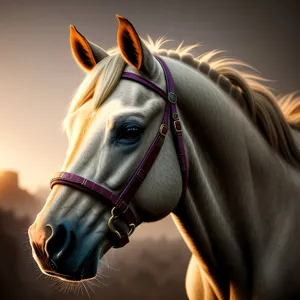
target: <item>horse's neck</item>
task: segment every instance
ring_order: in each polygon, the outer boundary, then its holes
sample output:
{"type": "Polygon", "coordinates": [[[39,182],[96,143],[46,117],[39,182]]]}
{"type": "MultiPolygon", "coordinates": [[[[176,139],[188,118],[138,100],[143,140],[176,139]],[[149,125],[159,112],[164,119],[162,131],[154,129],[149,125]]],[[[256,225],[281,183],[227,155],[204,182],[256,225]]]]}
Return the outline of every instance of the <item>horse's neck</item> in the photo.
{"type": "Polygon", "coordinates": [[[272,222],[282,208],[283,200],[287,206],[299,192],[295,183],[300,179],[298,173],[281,160],[267,144],[243,113],[224,92],[212,82],[192,69],[188,69],[184,73],[179,64],[170,63],[172,74],[178,74],[174,78],[179,101],[179,110],[183,123],[186,149],[189,163],[189,185],[186,198],[179,205],[175,213],[179,228],[192,252],[214,278],[225,294],[231,281],[238,286],[241,293],[248,294],[257,265],[253,265],[253,258],[262,259],[265,244],[271,234],[272,222]]]}

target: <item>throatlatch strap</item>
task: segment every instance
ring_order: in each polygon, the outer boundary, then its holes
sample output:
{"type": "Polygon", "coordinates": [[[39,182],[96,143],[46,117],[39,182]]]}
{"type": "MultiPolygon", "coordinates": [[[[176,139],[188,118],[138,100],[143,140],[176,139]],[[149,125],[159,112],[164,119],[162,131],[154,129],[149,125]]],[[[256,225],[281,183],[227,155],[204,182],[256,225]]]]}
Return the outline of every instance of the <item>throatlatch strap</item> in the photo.
{"type": "Polygon", "coordinates": [[[182,200],[185,196],[188,184],[188,177],[187,160],[184,145],[182,134],[182,128],[176,106],[177,100],[177,96],[175,93],[175,88],[174,81],[169,69],[163,59],[157,56],[155,57],[160,63],[164,71],[167,86],[168,94],[168,99],[171,104],[171,119],[173,122],[173,134],[175,134],[177,143],[177,152],[181,168],[183,185],[182,190],[181,198],[182,200]]]}

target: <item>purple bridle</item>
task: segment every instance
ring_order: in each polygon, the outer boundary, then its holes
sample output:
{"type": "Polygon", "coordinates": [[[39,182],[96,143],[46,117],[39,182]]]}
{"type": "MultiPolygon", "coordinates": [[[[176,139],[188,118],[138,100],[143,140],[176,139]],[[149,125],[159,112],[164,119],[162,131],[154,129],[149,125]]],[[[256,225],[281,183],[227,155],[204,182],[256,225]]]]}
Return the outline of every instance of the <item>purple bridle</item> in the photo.
{"type": "Polygon", "coordinates": [[[183,184],[181,199],[185,196],[188,182],[187,162],[182,135],[182,129],[176,106],[177,100],[177,96],[174,89],[174,82],[169,69],[164,61],[160,57],[156,56],[163,69],[166,81],[167,93],[151,82],[136,74],[127,72],[123,72],[121,78],[128,79],[139,83],[147,87],[157,93],[167,101],[166,104],[162,121],[159,130],[138,167],[122,191],[119,196],[106,189],[100,185],[94,182],[72,173],[64,172],[59,172],[51,181],[51,188],[57,184],[69,186],[73,188],[78,189],[90,194],[96,198],[104,199],[113,206],[112,215],[108,223],[109,229],[117,235],[119,239],[114,247],[122,247],[129,242],[129,238],[136,226],[136,218],[129,205],[129,203],[146,177],[148,173],[155,161],[163,145],[168,129],[170,114],[173,125],[173,133],[177,142],[176,148],[181,168],[183,184]],[[130,228],[130,232],[121,234],[113,225],[113,221],[120,216],[124,218],[130,228]]]}

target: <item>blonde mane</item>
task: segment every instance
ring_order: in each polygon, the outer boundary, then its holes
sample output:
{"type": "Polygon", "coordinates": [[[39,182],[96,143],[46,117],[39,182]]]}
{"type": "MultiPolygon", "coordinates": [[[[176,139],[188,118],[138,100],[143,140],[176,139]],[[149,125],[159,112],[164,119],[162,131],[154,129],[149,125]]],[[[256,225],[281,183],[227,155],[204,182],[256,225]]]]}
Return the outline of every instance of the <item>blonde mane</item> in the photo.
{"type": "MultiPolygon", "coordinates": [[[[256,70],[244,62],[234,59],[220,56],[224,51],[213,50],[203,54],[195,58],[190,52],[201,45],[199,44],[184,46],[182,41],[177,48],[167,50],[162,48],[163,45],[170,41],[160,37],[157,41],[153,41],[148,35],[148,40],[142,40],[153,54],[169,57],[183,62],[206,74],[217,84],[231,95],[257,126],[258,130],[262,133],[271,146],[275,149],[290,163],[298,167],[300,166],[300,153],[291,134],[290,126],[296,129],[300,130],[300,95],[293,93],[276,97],[271,88],[266,86],[265,82],[269,81],[258,75],[256,70]]],[[[79,87],[73,98],[66,118],[64,122],[64,127],[68,128],[68,121],[71,115],[80,107],[89,100],[93,101],[93,110],[100,106],[114,89],[119,81],[126,64],[119,52],[119,47],[114,47],[107,51],[110,55],[95,66],[93,70],[89,72],[79,87]]]]}

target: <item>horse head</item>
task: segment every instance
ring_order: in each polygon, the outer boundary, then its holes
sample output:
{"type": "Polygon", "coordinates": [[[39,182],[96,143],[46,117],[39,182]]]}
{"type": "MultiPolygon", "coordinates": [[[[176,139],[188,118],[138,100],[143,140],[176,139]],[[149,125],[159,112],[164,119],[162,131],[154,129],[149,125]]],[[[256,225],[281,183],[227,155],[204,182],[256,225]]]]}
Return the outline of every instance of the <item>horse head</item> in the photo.
{"type": "Polygon", "coordinates": [[[43,273],[65,280],[78,281],[92,278],[96,275],[99,261],[111,247],[120,247],[126,244],[129,236],[139,224],[158,220],[168,215],[176,207],[182,192],[182,176],[176,153],[176,146],[171,134],[167,134],[168,124],[164,124],[169,115],[172,104],[172,93],[170,100],[165,92],[168,87],[162,65],[139,37],[131,23],[121,16],[117,16],[119,23],[117,39],[119,52],[111,55],[100,47],[92,43],[79,33],[75,27],[71,26],[70,42],[73,55],[78,64],[87,72],[86,77],[76,94],[65,122],[65,126],[69,141],[69,146],[66,158],[60,174],[52,180],[52,190],[43,208],[29,230],[30,241],[33,251],[33,256],[43,273]]]}

